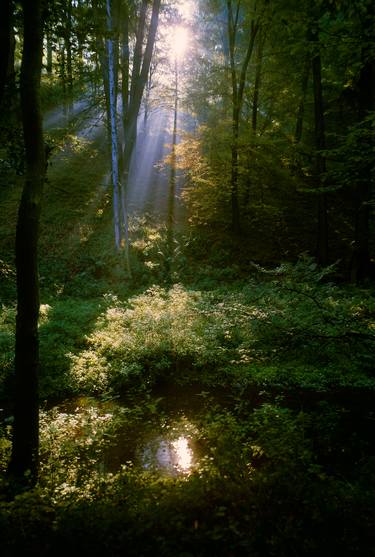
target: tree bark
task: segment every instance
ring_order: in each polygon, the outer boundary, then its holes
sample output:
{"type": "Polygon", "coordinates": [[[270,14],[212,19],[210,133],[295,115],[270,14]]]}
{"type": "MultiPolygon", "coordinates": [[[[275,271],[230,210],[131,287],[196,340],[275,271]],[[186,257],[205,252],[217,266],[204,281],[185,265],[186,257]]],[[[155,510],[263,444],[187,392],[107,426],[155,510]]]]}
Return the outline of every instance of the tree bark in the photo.
{"type": "Polygon", "coordinates": [[[301,92],[296,121],[295,138],[296,143],[300,143],[302,138],[303,126],[305,107],[306,96],[308,87],[309,77],[311,69],[311,62],[310,57],[307,57],[305,61],[303,71],[301,85],[301,92]]]}
{"type": "Polygon", "coordinates": [[[122,107],[123,129],[125,130],[127,126],[127,122],[126,120],[129,102],[129,73],[130,61],[129,38],[129,12],[127,4],[126,2],[123,6],[121,17],[121,26],[122,30],[121,37],[121,63],[122,81],[121,85],[122,101],[122,107]]]}
{"type": "Polygon", "coordinates": [[[234,15],[231,0],[227,0],[227,28],[229,44],[229,52],[231,73],[232,91],[232,134],[231,157],[231,181],[230,185],[231,195],[231,205],[232,227],[233,232],[239,233],[241,229],[238,190],[238,146],[240,117],[243,104],[243,97],[247,71],[251,56],[254,49],[254,45],[259,26],[259,22],[252,22],[248,46],[241,68],[240,74],[238,77],[236,68],[235,55],[235,48],[240,4],[237,1],[236,12],[234,15]]]}
{"type": "Polygon", "coordinates": [[[47,72],[50,77],[52,74],[52,68],[53,64],[52,63],[53,57],[53,53],[52,42],[50,32],[47,36],[47,43],[46,48],[47,52],[46,69],[47,72]]]}
{"type": "MultiPolygon", "coordinates": [[[[361,178],[356,185],[355,190],[355,230],[354,251],[351,264],[351,280],[359,284],[370,278],[371,270],[369,239],[370,232],[369,228],[371,209],[371,202],[373,194],[373,187],[375,176],[374,162],[370,159],[361,174],[361,178]]],[[[369,140],[374,148],[374,142],[372,138],[371,122],[366,119],[375,108],[375,58],[370,45],[375,43],[373,23],[375,14],[375,7],[368,3],[366,17],[364,17],[363,40],[364,45],[361,52],[362,64],[358,84],[359,121],[363,123],[363,128],[368,131],[369,140]]]]}
{"type": "Polygon", "coordinates": [[[124,182],[126,187],[132,154],[133,154],[136,140],[137,130],[137,122],[143,94],[149,73],[152,56],[158,25],[160,6],[161,0],[154,0],[153,2],[150,26],[142,62],[138,61],[136,65],[140,68],[138,76],[132,71],[132,80],[130,94],[130,99],[126,122],[126,127],[124,130],[125,144],[123,156],[124,182]]]}
{"type": "Polygon", "coordinates": [[[65,44],[62,39],[59,46],[59,76],[61,80],[62,89],[63,97],[63,111],[65,118],[67,115],[67,98],[66,75],[66,65],[65,44]]]}
{"type": "Polygon", "coordinates": [[[23,0],[24,40],[21,71],[21,104],[26,157],[26,178],[19,210],[16,235],[17,307],[15,357],[15,403],[12,451],[9,472],[23,484],[34,485],[38,475],[39,419],[38,384],[39,349],[38,338],[39,296],[38,262],[37,254],[41,205],[45,172],[45,159],[40,102],[40,79],[42,64],[43,41],[42,20],[42,8],[43,0],[23,0]]]}
{"type": "Polygon", "coordinates": [[[176,155],[177,133],[178,109],[178,81],[179,77],[177,57],[175,60],[175,73],[174,102],[174,114],[172,138],[172,147],[170,165],[169,190],[168,195],[167,229],[167,254],[165,262],[167,283],[172,284],[172,272],[173,250],[174,231],[175,213],[176,180],[176,155]]]}
{"type": "Polygon", "coordinates": [[[0,105],[1,105],[5,92],[9,73],[12,47],[11,43],[12,39],[12,0],[4,0],[0,5],[0,54],[1,52],[0,61],[0,105]]]}
{"type": "Polygon", "coordinates": [[[67,82],[68,88],[67,87],[68,96],[67,94],[68,106],[68,113],[70,113],[72,107],[73,101],[73,80],[72,57],[72,45],[71,41],[72,27],[72,0],[67,0],[66,7],[65,37],[64,38],[65,42],[66,60],[66,70],[67,82]]]}
{"type": "MultiPolygon", "coordinates": [[[[319,50],[319,44],[318,31],[311,31],[311,39],[315,48],[312,60],[313,90],[314,94],[315,150],[316,148],[315,161],[315,174],[318,187],[322,188],[322,178],[326,171],[326,161],[323,152],[326,148],[325,131],[325,126],[322,83],[321,72],[321,58],[319,50]]],[[[322,265],[328,264],[328,229],[327,206],[327,197],[325,191],[318,193],[318,220],[317,243],[317,256],[318,262],[322,265]]]]}
{"type": "Polygon", "coordinates": [[[109,116],[110,128],[111,150],[111,164],[112,176],[113,198],[114,231],[116,248],[120,251],[121,245],[120,218],[120,212],[119,173],[118,139],[117,128],[116,91],[115,83],[114,60],[112,33],[113,29],[111,9],[111,5],[110,0],[106,0],[107,18],[107,28],[109,37],[106,42],[107,49],[108,71],[109,93],[109,116]]]}
{"type": "Polygon", "coordinates": [[[256,52],[256,62],[255,77],[253,97],[252,110],[252,129],[255,134],[257,130],[257,122],[259,107],[259,99],[261,83],[262,71],[263,53],[265,41],[266,40],[264,30],[258,33],[258,38],[256,52]]]}

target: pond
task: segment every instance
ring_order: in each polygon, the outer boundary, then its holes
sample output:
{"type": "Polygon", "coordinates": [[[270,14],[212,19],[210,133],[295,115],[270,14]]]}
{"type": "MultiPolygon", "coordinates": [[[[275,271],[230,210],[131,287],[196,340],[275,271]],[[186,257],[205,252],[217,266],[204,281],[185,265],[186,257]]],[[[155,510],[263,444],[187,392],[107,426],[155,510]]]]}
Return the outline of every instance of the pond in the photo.
{"type": "MultiPolygon", "coordinates": [[[[114,399],[103,401],[88,397],[80,397],[56,406],[47,412],[46,431],[47,436],[60,428],[66,432],[66,444],[72,446],[82,462],[95,459],[100,471],[116,473],[124,465],[131,465],[150,472],[171,476],[187,475],[197,468],[204,454],[199,416],[212,398],[208,393],[199,389],[168,387],[158,392],[131,400],[114,399]]],[[[56,450],[51,446],[47,451],[47,457],[56,450]]],[[[61,440],[55,441],[62,446],[65,442],[61,440]]]]}

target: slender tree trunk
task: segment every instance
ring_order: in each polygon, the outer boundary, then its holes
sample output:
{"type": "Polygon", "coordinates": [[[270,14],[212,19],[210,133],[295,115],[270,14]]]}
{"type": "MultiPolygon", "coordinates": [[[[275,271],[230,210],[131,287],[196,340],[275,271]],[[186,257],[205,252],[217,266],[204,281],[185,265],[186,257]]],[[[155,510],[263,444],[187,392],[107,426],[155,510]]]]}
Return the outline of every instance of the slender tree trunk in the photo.
{"type": "Polygon", "coordinates": [[[52,42],[50,33],[48,33],[47,38],[47,44],[46,46],[47,52],[46,69],[49,76],[53,75],[52,74],[53,57],[53,53],[52,42]]]}
{"type": "Polygon", "coordinates": [[[71,41],[72,29],[72,0],[67,0],[66,9],[66,16],[65,39],[66,63],[67,88],[68,96],[67,94],[68,106],[68,113],[70,113],[72,108],[73,100],[73,81],[72,58],[72,45],[71,41]]]}
{"type": "MultiPolygon", "coordinates": [[[[370,160],[361,174],[361,178],[356,185],[355,196],[355,233],[354,250],[351,267],[351,280],[359,284],[370,278],[371,269],[369,239],[370,231],[369,227],[371,212],[371,203],[374,191],[375,169],[373,160],[370,160]]],[[[361,52],[362,64],[358,85],[359,119],[367,133],[374,149],[373,133],[371,126],[371,122],[366,119],[375,108],[375,57],[369,45],[374,44],[374,29],[373,24],[375,12],[375,6],[368,4],[366,16],[364,19],[363,40],[364,45],[361,52]]]]}
{"type": "MultiPolygon", "coordinates": [[[[9,66],[11,61],[11,55],[12,47],[11,43],[12,39],[12,0],[4,0],[0,5],[0,54],[1,52],[0,61],[0,106],[4,96],[7,84],[7,80],[10,70],[9,66]]],[[[12,72],[13,68],[11,68],[12,72]]]]}
{"type": "Polygon", "coordinates": [[[67,115],[67,98],[66,75],[66,64],[65,47],[64,42],[61,42],[59,46],[59,76],[61,80],[62,89],[63,95],[63,111],[65,118],[67,115]]]}
{"type": "Polygon", "coordinates": [[[152,84],[152,67],[151,65],[149,74],[146,85],[146,90],[144,104],[144,114],[143,125],[144,133],[146,133],[148,119],[150,106],[150,100],[152,84]]]}
{"type": "MultiPolygon", "coordinates": [[[[143,44],[144,40],[148,0],[142,0],[139,16],[136,34],[136,41],[134,49],[129,99],[127,112],[124,116],[124,135],[125,145],[123,155],[123,183],[125,190],[128,182],[128,177],[130,169],[131,159],[135,149],[137,134],[137,122],[139,111],[139,106],[137,109],[137,100],[138,102],[140,76],[143,56],[143,44]]],[[[141,97],[143,93],[142,89],[141,97]]]]}
{"type": "Polygon", "coordinates": [[[253,97],[252,110],[252,129],[255,134],[257,130],[257,122],[259,107],[259,96],[260,92],[262,71],[263,53],[265,41],[265,36],[264,31],[258,33],[258,39],[256,51],[256,60],[255,77],[253,97]]]}
{"type": "Polygon", "coordinates": [[[120,172],[119,145],[117,123],[117,111],[118,73],[116,67],[118,64],[118,48],[117,31],[114,32],[114,26],[112,13],[119,18],[118,4],[111,7],[111,0],[106,0],[107,20],[107,25],[108,37],[106,41],[107,53],[108,79],[108,86],[109,124],[111,151],[111,160],[113,195],[113,207],[114,227],[115,243],[117,250],[124,248],[126,266],[129,274],[131,274],[129,254],[129,243],[128,220],[125,195],[123,195],[123,188],[120,182],[120,172]]]}
{"type": "Polygon", "coordinates": [[[247,71],[251,56],[254,49],[254,45],[259,26],[259,22],[252,22],[248,46],[241,68],[240,75],[237,75],[235,56],[235,50],[240,3],[238,1],[236,5],[236,11],[234,15],[231,0],[227,0],[227,29],[229,44],[229,53],[231,73],[232,93],[232,134],[231,157],[231,205],[232,227],[233,232],[239,233],[241,229],[238,189],[238,148],[240,117],[243,104],[243,98],[247,71]]]}
{"type": "Polygon", "coordinates": [[[129,71],[130,61],[129,38],[129,13],[127,4],[125,2],[121,16],[121,26],[122,30],[121,39],[122,43],[121,48],[121,58],[122,86],[121,90],[122,96],[122,107],[123,129],[124,131],[127,127],[127,123],[126,119],[128,110],[129,100],[129,71]]]}
{"type": "MultiPolygon", "coordinates": [[[[127,186],[131,160],[135,147],[137,134],[137,122],[140,108],[145,86],[149,73],[158,24],[161,0],[153,0],[152,11],[150,25],[145,49],[142,62],[136,58],[133,63],[132,81],[130,91],[130,97],[129,106],[126,119],[126,126],[124,130],[125,145],[124,149],[123,158],[124,179],[125,189],[127,186]],[[138,76],[134,68],[134,64],[140,69],[138,76]]],[[[139,31],[139,35],[143,38],[144,34],[139,31]]]]}
{"type": "MultiPolygon", "coordinates": [[[[315,47],[315,51],[312,60],[312,67],[314,100],[315,139],[316,156],[315,157],[315,173],[318,186],[322,187],[322,179],[326,171],[326,161],[323,152],[326,147],[325,134],[325,127],[321,70],[321,59],[319,51],[319,45],[318,32],[314,30],[311,34],[311,39],[315,47]]],[[[328,228],[327,205],[327,197],[324,191],[318,194],[318,227],[317,250],[317,257],[320,264],[325,266],[328,262],[328,228]]]]}
{"type": "MultiPolygon", "coordinates": [[[[78,30],[77,33],[77,63],[79,75],[81,79],[83,75],[84,63],[83,53],[84,47],[84,34],[82,30],[78,30]]],[[[76,9],[77,7],[77,16],[79,19],[81,15],[82,5],[82,0],[77,0],[76,9]]]]}
{"type": "Polygon", "coordinates": [[[238,106],[233,106],[232,127],[232,135],[231,158],[231,198],[232,220],[232,228],[235,233],[240,233],[241,229],[240,222],[239,197],[238,196],[238,149],[239,127],[239,115],[238,106]]]}
{"type": "Polygon", "coordinates": [[[143,54],[143,46],[145,30],[146,19],[148,0],[142,0],[139,18],[136,35],[136,41],[134,49],[133,62],[130,93],[130,102],[133,103],[136,92],[138,79],[139,81],[141,67],[143,54]]]}
{"type": "Polygon", "coordinates": [[[108,69],[109,97],[109,117],[111,137],[111,169],[112,173],[113,203],[114,231],[116,248],[120,251],[121,245],[120,218],[119,183],[119,166],[118,147],[117,120],[115,85],[114,58],[113,47],[113,41],[111,36],[113,28],[112,22],[111,5],[110,0],[106,0],[107,18],[107,27],[109,37],[106,42],[107,49],[108,69]]]}
{"type": "MultiPolygon", "coordinates": [[[[121,85],[122,115],[123,139],[125,142],[125,131],[127,128],[127,123],[129,104],[129,74],[130,60],[129,37],[129,12],[127,3],[124,3],[120,16],[121,28],[121,70],[122,78],[121,85]]],[[[129,244],[129,234],[128,217],[126,201],[126,193],[127,179],[124,178],[128,176],[128,168],[124,170],[124,158],[122,149],[121,166],[120,197],[125,246],[125,256],[128,271],[130,275],[129,244]]]]}
{"type": "Polygon", "coordinates": [[[40,79],[42,63],[43,42],[42,27],[42,0],[24,0],[23,5],[24,31],[24,41],[21,72],[21,103],[26,156],[26,178],[18,215],[16,238],[17,304],[15,359],[15,407],[12,451],[9,472],[22,483],[33,485],[37,481],[38,469],[39,416],[38,385],[39,346],[38,341],[39,289],[37,254],[40,215],[45,171],[45,159],[40,102],[40,79]]]}
{"type": "Polygon", "coordinates": [[[174,230],[175,212],[176,179],[176,155],[177,133],[178,107],[178,63],[176,57],[175,62],[175,79],[174,102],[174,118],[173,122],[172,145],[170,168],[169,188],[168,197],[167,229],[167,245],[166,272],[167,280],[170,284],[172,281],[172,271],[173,249],[174,230]]]}
{"type": "Polygon", "coordinates": [[[301,92],[300,99],[297,112],[296,125],[295,134],[295,138],[296,144],[300,142],[302,138],[303,126],[305,106],[306,96],[308,87],[309,77],[311,69],[311,60],[309,56],[308,56],[305,61],[303,70],[301,86],[301,92]]]}

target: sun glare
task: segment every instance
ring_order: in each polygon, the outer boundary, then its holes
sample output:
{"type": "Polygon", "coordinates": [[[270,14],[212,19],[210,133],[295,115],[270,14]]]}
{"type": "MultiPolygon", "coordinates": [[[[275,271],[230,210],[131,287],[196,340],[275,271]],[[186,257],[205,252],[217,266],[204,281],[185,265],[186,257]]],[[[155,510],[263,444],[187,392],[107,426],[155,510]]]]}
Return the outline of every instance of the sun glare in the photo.
{"type": "Polygon", "coordinates": [[[190,0],[183,0],[183,1],[179,3],[178,10],[181,15],[185,20],[189,20],[191,19],[193,14],[194,8],[193,2],[190,0]]]}
{"type": "Polygon", "coordinates": [[[183,57],[188,45],[189,35],[188,37],[188,32],[186,28],[182,26],[176,26],[173,30],[171,37],[171,53],[173,58],[181,59],[183,57]]]}
{"type": "Polygon", "coordinates": [[[188,439],[182,436],[172,443],[174,450],[176,454],[177,465],[183,472],[187,472],[191,469],[193,462],[193,456],[192,451],[189,446],[188,439]]]}

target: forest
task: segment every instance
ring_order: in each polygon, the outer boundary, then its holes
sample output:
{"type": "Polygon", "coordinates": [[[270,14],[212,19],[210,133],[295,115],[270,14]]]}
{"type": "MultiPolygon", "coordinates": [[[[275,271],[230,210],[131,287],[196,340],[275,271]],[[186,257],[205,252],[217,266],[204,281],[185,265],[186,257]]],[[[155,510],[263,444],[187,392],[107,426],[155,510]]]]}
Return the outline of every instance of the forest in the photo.
{"type": "Polygon", "coordinates": [[[214,557],[375,557],[375,288],[374,180],[375,176],[375,5],[373,0],[0,0],[0,556],[214,557]]]}

